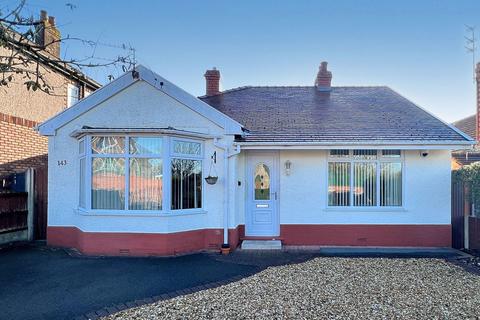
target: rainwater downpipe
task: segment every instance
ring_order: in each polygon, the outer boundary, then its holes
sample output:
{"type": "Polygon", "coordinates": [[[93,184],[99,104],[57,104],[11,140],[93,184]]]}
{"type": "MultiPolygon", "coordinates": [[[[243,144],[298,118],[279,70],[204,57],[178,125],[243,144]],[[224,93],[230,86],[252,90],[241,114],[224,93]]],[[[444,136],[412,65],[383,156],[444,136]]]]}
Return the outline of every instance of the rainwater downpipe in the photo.
{"type": "Polygon", "coordinates": [[[235,145],[235,150],[230,155],[228,152],[228,146],[218,142],[218,138],[214,138],[214,146],[223,150],[224,158],[224,190],[223,205],[224,209],[223,228],[223,243],[222,247],[229,247],[228,235],[229,223],[228,219],[229,215],[229,157],[235,156],[239,154],[241,150],[239,145],[235,145]]]}

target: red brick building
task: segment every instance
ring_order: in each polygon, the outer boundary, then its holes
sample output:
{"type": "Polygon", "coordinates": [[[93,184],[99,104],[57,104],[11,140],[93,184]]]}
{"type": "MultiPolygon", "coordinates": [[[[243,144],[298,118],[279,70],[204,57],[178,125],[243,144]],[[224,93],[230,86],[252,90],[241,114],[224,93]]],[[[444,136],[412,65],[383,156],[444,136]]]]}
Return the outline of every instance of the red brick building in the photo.
{"type": "MultiPolygon", "coordinates": [[[[49,94],[39,91],[28,90],[19,76],[6,87],[0,87],[0,178],[15,172],[21,172],[31,167],[45,166],[47,161],[47,139],[39,135],[34,129],[37,124],[51,117],[100,87],[98,83],[68,66],[53,63],[49,65],[41,64],[42,71],[46,80],[53,88],[53,92],[49,94]]],[[[60,39],[60,32],[55,23],[55,17],[49,17],[45,11],[41,11],[40,18],[41,23],[37,29],[35,40],[39,45],[49,44],[56,39],[60,39]]],[[[60,54],[60,43],[45,47],[45,54],[58,58],[60,54]]],[[[7,48],[0,47],[0,56],[6,56],[9,52],[7,48]]]]}

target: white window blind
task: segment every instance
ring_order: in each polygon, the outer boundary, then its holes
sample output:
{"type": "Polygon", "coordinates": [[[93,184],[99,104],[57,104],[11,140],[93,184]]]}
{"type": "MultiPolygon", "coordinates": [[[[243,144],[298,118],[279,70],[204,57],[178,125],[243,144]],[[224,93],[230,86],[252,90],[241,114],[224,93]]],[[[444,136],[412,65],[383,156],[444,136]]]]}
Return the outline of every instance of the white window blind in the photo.
{"type": "Polygon", "coordinates": [[[92,209],[98,209],[123,210],[125,205],[125,158],[103,157],[100,158],[92,158],[92,209]]]}
{"type": "Polygon", "coordinates": [[[364,162],[354,164],[354,200],[353,206],[376,206],[376,163],[364,162]]]}
{"type": "Polygon", "coordinates": [[[400,150],[330,150],[329,154],[328,171],[328,206],[375,207],[373,206],[388,207],[402,206],[402,197],[403,191],[402,176],[402,162],[400,150]]]}
{"type": "Polygon", "coordinates": [[[329,171],[328,200],[328,206],[350,206],[350,171],[351,164],[347,162],[330,162],[329,165],[329,171]]]}
{"type": "Polygon", "coordinates": [[[129,152],[130,156],[129,163],[129,209],[134,210],[162,210],[163,188],[163,170],[162,147],[162,138],[158,137],[129,137],[129,152]]]}
{"type": "Polygon", "coordinates": [[[79,142],[80,189],[79,196],[79,206],[88,210],[143,211],[161,211],[170,210],[193,209],[202,207],[202,163],[203,151],[202,143],[195,140],[181,140],[164,136],[122,136],[106,135],[104,136],[89,136],[79,142]],[[164,179],[166,170],[167,175],[168,179],[164,179]],[[165,194],[169,195],[166,200],[165,194]]]}
{"type": "Polygon", "coordinates": [[[380,206],[402,206],[402,168],[401,163],[381,163],[380,180],[380,206]]]}

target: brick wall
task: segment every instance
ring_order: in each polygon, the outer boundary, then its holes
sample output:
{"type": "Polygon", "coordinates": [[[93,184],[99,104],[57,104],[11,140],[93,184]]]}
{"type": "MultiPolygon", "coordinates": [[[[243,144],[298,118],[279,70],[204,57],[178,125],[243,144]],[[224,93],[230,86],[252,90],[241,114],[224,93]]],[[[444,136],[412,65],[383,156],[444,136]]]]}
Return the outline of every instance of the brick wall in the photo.
{"type": "MultiPolygon", "coordinates": [[[[73,84],[80,87],[80,97],[86,92],[92,92],[93,88],[78,80],[74,80],[58,71],[44,66],[40,66],[40,71],[49,84],[54,88],[50,95],[40,91],[27,90],[22,75],[14,75],[14,80],[6,86],[0,86],[0,177],[10,173],[24,171],[30,167],[35,167],[46,165],[47,159],[47,138],[42,137],[32,128],[66,108],[67,102],[67,92],[68,84],[73,84]]],[[[0,55],[8,56],[9,52],[5,47],[0,47],[0,55]]]]}
{"type": "Polygon", "coordinates": [[[15,172],[21,172],[31,167],[47,166],[47,153],[48,151],[47,138],[39,135],[34,129],[38,122],[36,122],[22,118],[0,113],[0,176],[15,172]]]}
{"type": "MultiPolygon", "coordinates": [[[[48,67],[40,66],[40,72],[52,88],[51,94],[45,93],[39,90],[35,91],[27,89],[24,83],[27,80],[21,75],[14,75],[13,81],[9,83],[7,88],[0,86],[0,113],[11,115],[35,121],[42,122],[48,119],[67,107],[67,90],[68,84],[73,84],[80,87],[80,95],[83,96],[82,88],[84,84],[48,67]]],[[[8,56],[10,51],[0,46],[0,56],[8,56]]],[[[92,88],[86,86],[84,91],[91,92],[92,88]]]]}

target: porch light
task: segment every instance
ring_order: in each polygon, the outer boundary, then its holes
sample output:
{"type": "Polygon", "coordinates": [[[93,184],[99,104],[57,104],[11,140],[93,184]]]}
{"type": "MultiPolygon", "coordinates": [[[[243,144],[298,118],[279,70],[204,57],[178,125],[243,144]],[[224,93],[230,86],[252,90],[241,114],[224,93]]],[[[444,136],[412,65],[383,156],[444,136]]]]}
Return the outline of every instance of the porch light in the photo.
{"type": "Polygon", "coordinates": [[[291,166],[292,164],[290,160],[286,160],[284,164],[285,170],[286,175],[290,175],[291,170],[291,166]]]}

